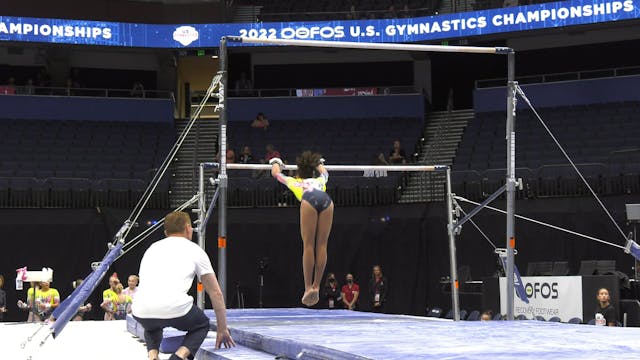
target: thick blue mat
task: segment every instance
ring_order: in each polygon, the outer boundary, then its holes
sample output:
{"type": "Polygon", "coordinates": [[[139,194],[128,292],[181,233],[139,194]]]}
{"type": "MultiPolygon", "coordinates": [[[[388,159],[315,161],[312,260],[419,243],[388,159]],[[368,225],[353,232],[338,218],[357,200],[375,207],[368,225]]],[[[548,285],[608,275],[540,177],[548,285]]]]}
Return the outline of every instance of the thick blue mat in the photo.
{"type": "MultiPolygon", "coordinates": [[[[230,309],[228,313],[228,322],[236,343],[264,354],[283,355],[290,359],[509,359],[583,359],[615,356],[616,359],[640,359],[640,328],[613,328],[535,321],[454,321],[410,316],[376,314],[338,310],[286,309],[230,309]]],[[[214,350],[204,345],[198,358],[213,360],[218,352],[232,354],[235,349],[214,350]]],[[[212,329],[215,329],[215,318],[211,318],[212,329]]],[[[213,311],[207,311],[208,316],[213,317],[213,311]]],[[[238,347],[238,353],[246,350],[238,347]]]]}

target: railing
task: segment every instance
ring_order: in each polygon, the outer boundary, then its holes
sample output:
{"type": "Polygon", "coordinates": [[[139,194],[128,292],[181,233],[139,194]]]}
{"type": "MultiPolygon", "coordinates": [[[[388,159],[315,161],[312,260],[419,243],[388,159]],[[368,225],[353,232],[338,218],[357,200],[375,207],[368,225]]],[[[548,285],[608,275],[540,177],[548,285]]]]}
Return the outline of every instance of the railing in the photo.
{"type": "MultiPolygon", "coordinates": [[[[241,90],[229,89],[229,97],[298,97],[297,91],[300,90],[312,89],[310,88],[301,89],[299,88],[272,88],[268,89],[243,89],[241,90]]],[[[363,86],[361,87],[346,87],[338,88],[334,87],[331,89],[340,89],[359,88],[376,89],[376,95],[410,94],[412,94],[419,92],[412,86],[363,86]]],[[[196,102],[206,91],[192,91],[192,102],[196,102]]],[[[327,97],[328,96],[348,96],[346,95],[328,95],[324,94],[319,96],[327,97]]],[[[318,87],[315,89],[330,89],[328,88],[318,87]]]]}
{"type": "MultiPolygon", "coordinates": [[[[589,196],[590,192],[570,164],[550,164],[534,168],[522,167],[516,168],[516,178],[521,178],[522,182],[517,191],[517,198],[534,198],[589,196]]],[[[619,195],[640,193],[640,173],[637,169],[633,171],[622,171],[612,163],[582,163],[576,165],[579,169],[590,186],[597,194],[606,195],[619,195]]],[[[486,198],[504,184],[506,175],[506,169],[470,170],[452,170],[453,193],[475,200],[482,200],[486,198]]]]}
{"type": "Polygon", "coordinates": [[[96,88],[55,87],[25,86],[0,85],[0,95],[32,95],[55,96],[74,96],[97,97],[128,98],[146,98],[169,99],[175,100],[174,92],[165,90],[144,90],[122,89],[96,88]]]}
{"type": "MultiPolygon", "coordinates": [[[[634,66],[632,67],[626,67],[603,69],[583,71],[558,73],[517,76],[516,79],[520,84],[531,84],[557,82],[582,80],[591,79],[636,75],[640,74],[640,66],[634,66]]],[[[506,86],[507,80],[506,78],[495,78],[491,79],[475,80],[475,88],[485,88],[502,87],[506,86]]]]}

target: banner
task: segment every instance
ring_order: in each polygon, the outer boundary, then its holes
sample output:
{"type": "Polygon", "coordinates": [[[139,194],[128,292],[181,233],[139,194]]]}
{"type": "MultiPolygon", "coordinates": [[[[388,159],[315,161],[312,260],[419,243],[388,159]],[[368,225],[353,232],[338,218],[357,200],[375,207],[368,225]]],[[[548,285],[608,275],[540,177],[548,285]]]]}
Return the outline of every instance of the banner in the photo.
{"type": "MultiPolygon", "coordinates": [[[[564,276],[560,277],[550,276],[544,276],[540,277],[522,277],[524,287],[529,303],[527,304],[517,297],[514,297],[514,316],[523,315],[530,319],[536,316],[541,316],[548,320],[553,317],[558,317],[565,322],[572,318],[576,317],[582,319],[583,315],[582,286],[582,277],[578,276],[564,276]]],[[[500,303],[501,313],[506,315],[506,277],[501,277],[499,281],[500,287],[500,303]]]]}
{"type": "MultiPolygon", "coordinates": [[[[523,6],[413,18],[310,22],[190,24],[163,25],[19,17],[0,16],[0,41],[57,43],[110,46],[160,48],[205,48],[218,47],[221,37],[230,35],[257,38],[266,38],[387,43],[417,42],[444,39],[453,39],[500,33],[556,28],[636,19],[640,18],[640,0],[573,0],[569,1],[545,3],[523,6]]],[[[256,46],[230,42],[229,46],[256,46]]]]}
{"type": "Polygon", "coordinates": [[[300,97],[323,96],[361,96],[378,95],[378,89],[374,87],[361,87],[359,88],[331,88],[309,89],[296,89],[296,96],[300,97]]]}

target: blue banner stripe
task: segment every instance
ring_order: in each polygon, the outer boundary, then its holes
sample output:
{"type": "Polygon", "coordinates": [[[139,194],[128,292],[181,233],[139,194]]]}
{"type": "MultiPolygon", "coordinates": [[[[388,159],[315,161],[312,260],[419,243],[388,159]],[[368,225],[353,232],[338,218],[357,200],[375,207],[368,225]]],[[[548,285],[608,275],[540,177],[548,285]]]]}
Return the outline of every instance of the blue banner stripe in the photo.
{"type": "MultiPolygon", "coordinates": [[[[166,25],[126,23],[0,16],[0,41],[57,43],[108,46],[157,48],[204,48],[217,47],[221,37],[229,35],[259,38],[298,39],[313,40],[399,43],[449,39],[510,32],[535,30],[629,20],[640,18],[639,0],[595,0],[573,0],[514,7],[412,18],[345,21],[261,23],[239,24],[200,24],[166,25]]],[[[247,46],[232,42],[231,46],[247,46]]]]}

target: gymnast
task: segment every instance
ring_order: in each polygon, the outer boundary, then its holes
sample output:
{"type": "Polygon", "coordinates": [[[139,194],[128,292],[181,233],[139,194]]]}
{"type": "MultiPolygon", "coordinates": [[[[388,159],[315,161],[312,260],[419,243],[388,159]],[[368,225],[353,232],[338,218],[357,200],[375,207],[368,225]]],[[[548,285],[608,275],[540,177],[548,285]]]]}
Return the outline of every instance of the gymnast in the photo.
{"type": "Polygon", "coordinates": [[[296,160],[298,171],[296,177],[291,177],[281,174],[285,166],[280,158],[272,158],[269,162],[272,166],[271,175],[289,188],[300,202],[300,227],[303,244],[303,255],[302,260],[305,291],[301,301],[305,306],[313,306],[319,302],[319,287],[327,261],[327,244],[332,225],[334,205],[329,195],[325,192],[329,174],[323,165],[324,161],[319,153],[304,151],[296,160]]]}

